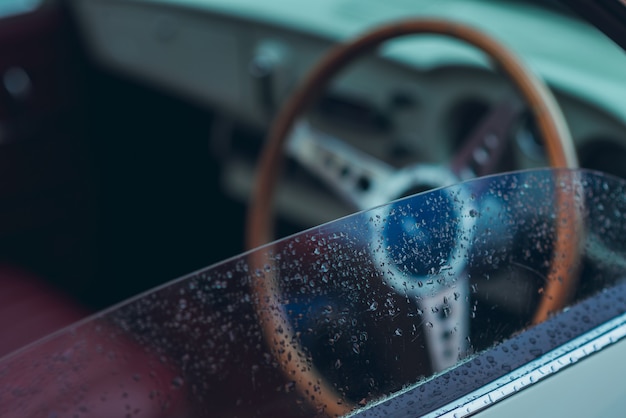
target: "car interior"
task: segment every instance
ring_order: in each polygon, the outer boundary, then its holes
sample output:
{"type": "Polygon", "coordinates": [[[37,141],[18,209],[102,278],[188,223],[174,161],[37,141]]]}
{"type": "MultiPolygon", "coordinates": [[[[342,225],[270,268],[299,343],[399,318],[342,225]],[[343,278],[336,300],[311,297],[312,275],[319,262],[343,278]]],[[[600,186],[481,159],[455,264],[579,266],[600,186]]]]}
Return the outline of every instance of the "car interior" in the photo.
{"type": "MultiPolygon", "coordinates": [[[[0,7],[0,307],[0,359],[60,329],[180,277],[228,260],[273,240],[305,231],[343,217],[404,197],[497,173],[548,167],[580,167],[626,180],[626,52],[626,3],[618,1],[462,0],[332,0],[314,2],[226,0],[5,0],[0,7]],[[350,49],[348,41],[387,27],[385,38],[350,49]],[[415,28],[397,23],[411,18],[422,23],[415,28]],[[567,140],[550,140],[552,129],[567,140]],[[340,52],[353,53],[338,65],[340,52]]],[[[509,301],[505,289],[478,281],[493,300],[480,300],[499,318],[483,336],[490,341],[514,335],[538,319],[544,302],[553,310],[538,277],[552,274],[519,265],[513,275],[531,284],[521,291],[517,305],[509,301]]],[[[341,393],[363,407],[371,395],[365,380],[341,393]]],[[[449,368],[446,359],[417,364],[420,377],[449,368]]],[[[178,397],[168,398],[167,416],[190,414],[178,397]]],[[[545,257],[541,268],[561,270],[537,245],[528,257],[545,257]]],[[[265,415],[282,410],[275,404],[265,409],[238,411],[243,415],[265,415]]],[[[182,385],[170,369],[163,373],[163,388],[182,385]]],[[[245,314],[276,328],[275,318],[256,311],[245,314]]],[[[567,247],[563,226],[549,244],[567,247]]],[[[343,382],[335,362],[323,373],[343,382]]],[[[133,346],[126,351],[131,362],[146,354],[133,346]]],[[[562,197],[552,209],[556,218],[569,202],[562,197]]],[[[148,407],[127,416],[162,416],[148,407]]],[[[392,377],[407,388],[416,374],[392,377]]],[[[589,286],[575,293],[580,300],[598,290],[589,286]]],[[[491,346],[477,338],[467,353],[491,346]]],[[[109,416],[112,410],[102,409],[98,415],[83,410],[81,416],[109,416]]],[[[383,365],[354,363],[351,367],[382,369],[383,365]]],[[[492,228],[476,222],[477,237],[492,228]]],[[[413,273],[434,269],[425,260],[413,273]]],[[[474,219],[473,206],[458,211],[474,219]]],[[[474,200],[464,191],[457,191],[462,200],[474,200]]],[[[235,392],[236,379],[224,383],[235,392]]],[[[504,242],[505,231],[492,227],[504,242]]],[[[329,413],[339,415],[347,411],[341,407],[329,413]]],[[[270,250],[286,251],[280,242],[270,250]]],[[[447,249],[458,242],[442,240],[447,249]]],[[[500,207],[485,197],[485,205],[500,207]]],[[[467,281],[467,293],[477,284],[467,281]]],[[[435,345],[425,337],[422,346],[435,345]]],[[[392,390],[381,383],[378,391],[392,390]]],[[[502,220],[514,224],[513,215],[502,220]]],[[[374,259],[382,266],[390,260],[374,259]]]]}

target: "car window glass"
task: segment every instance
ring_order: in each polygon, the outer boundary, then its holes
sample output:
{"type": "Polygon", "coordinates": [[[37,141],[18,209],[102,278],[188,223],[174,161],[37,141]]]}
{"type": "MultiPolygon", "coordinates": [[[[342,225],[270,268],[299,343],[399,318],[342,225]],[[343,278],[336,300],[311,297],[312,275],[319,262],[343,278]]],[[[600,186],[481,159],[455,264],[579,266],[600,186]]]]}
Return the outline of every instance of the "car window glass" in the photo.
{"type": "MultiPolygon", "coordinates": [[[[626,232],[626,182],[596,172],[539,170],[487,177],[409,197],[308,230],[176,280],[66,329],[0,361],[0,413],[22,410],[24,417],[44,412],[49,416],[103,410],[114,416],[152,411],[157,416],[201,415],[209,410],[216,414],[251,416],[283,413],[314,414],[321,411],[315,400],[326,387],[333,388],[335,400],[350,410],[426,381],[533,327],[543,303],[564,297],[564,303],[553,305],[540,321],[623,282],[626,277],[626,247],[622,238],[626,232]],[[314,370],[317,381],[301,381],[314,370]]],[[[567,329],[561,337],[542,343],[538,356],[583,330],[567,329]]],[[[500,364],[485,365],[503,374],[511,371],[500,364]]]]}

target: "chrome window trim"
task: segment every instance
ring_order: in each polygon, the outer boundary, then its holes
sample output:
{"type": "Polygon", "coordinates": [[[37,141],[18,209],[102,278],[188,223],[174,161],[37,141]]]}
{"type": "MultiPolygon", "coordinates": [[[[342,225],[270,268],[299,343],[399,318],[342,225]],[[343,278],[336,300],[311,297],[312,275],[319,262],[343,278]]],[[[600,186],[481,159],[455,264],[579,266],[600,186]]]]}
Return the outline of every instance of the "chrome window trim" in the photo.
{"type": "Polygon", "coordinates": [[[448,418],[460,418],[470,416],[516,393],[609,346],[626,337],[626,314],[622,314],[538,358],[534,361],[508,374],[456,401],[426,415],[425,418],[443,417],[448,418]]]}

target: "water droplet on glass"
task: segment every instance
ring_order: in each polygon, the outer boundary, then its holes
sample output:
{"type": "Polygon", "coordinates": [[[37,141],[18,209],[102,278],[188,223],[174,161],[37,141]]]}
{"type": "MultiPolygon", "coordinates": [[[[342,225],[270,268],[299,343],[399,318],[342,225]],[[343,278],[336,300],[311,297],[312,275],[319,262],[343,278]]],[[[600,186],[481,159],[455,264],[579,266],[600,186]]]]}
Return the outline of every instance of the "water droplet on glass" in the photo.
{"type": "Polygon", "coordinates": [[[184,379],[182,377],[178,376],[174,378],[171,383],[173,388],[178,388],[182,387],[184,383],[184,379]]]}

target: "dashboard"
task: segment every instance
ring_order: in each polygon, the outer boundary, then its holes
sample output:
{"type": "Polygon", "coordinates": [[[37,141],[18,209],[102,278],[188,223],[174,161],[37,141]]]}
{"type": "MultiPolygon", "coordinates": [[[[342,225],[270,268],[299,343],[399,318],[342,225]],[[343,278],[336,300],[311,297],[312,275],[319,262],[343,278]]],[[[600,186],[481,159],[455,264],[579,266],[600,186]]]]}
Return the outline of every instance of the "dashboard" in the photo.
{"type": "MultiPolygon", "coordinates": [[[[491,34],[517,53],[552,89],[568,123],[582,166],[626,177],[622,162],[626,154],[626,111],[618,98],[626,96],[626,75],[619,69],[626,65],[625,53],[600,33],[564,9],[538,6],[535,2],[448,1],[325,1],[312,3],[280,1],[259,3],[251,1],[191,0],[176,2],[160,0],[73,0],[74,9],[92,54],[103,66],[218,110],[220,117],[212,136],[211,150],[221,162],[221,178],[225,192],[244,202],[251,193],[256,161],[266,131],[279,106],[316,61],[332,44],[352,37],[383,22],[411,17],[441,18],[465,23],[491,34]],[[244,126],[252,135],[232,135],[233,127],[244,126]]],[[[317,127],[397,168],[413,162],[438,162],[450,157],[490,108],[515,94],[509,82],[494,70],[480,53],[462,44],[426,35],[395,41],[353,66],[332,83],[308,115],[317,127]]],[[[342,216],[349,211],[305,170],[289,166],[277,200],[279,214],[301,225],[310,226],[342,216]]],[[[511,162],[502,169],[529,168],[548,164],[532,121],[524,118],[511,132],[511,162]]]]}

